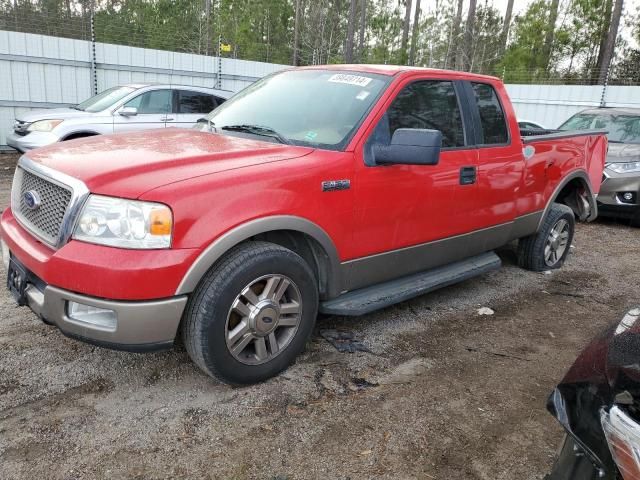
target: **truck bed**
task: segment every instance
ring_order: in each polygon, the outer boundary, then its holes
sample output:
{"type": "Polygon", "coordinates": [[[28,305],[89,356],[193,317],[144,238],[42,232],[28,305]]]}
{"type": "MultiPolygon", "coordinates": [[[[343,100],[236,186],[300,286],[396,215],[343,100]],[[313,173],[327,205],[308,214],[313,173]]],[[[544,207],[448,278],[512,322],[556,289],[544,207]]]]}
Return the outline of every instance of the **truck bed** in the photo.
{"type": "Polygon", "coordinates": [[[603,134],[606,135],[609,131],[602,129],[580,130],[566,130],[544,129],[520,129],[520,133],[522,138],[523,143],[527,144],[541,141],[561,139],[571,137],[599,135],[603,134]]]}

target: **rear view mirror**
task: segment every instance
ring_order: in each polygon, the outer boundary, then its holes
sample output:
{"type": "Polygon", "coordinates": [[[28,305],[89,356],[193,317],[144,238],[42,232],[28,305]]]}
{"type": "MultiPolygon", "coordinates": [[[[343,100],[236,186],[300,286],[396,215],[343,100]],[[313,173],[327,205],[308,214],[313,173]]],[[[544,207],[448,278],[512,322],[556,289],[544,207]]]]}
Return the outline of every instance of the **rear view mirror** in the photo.
{"type": "Polygon", "coordinates": [[[136,116],[138,112],[136,107],[131,107],[125,106],[120,109],[118,113],[122,116],[126,117],[135,116],[136,116]]]}
{"type": "Polygon", "coordinates": [[[373,155],[375,163],[379,165],[386,164],[434,165],[438,163],[440,151],[442,144],[442,133],[437,130],[400,128],[396,130],[392,137],[390,145],[380,145],[378,144],[373,146],[373,155]]]}

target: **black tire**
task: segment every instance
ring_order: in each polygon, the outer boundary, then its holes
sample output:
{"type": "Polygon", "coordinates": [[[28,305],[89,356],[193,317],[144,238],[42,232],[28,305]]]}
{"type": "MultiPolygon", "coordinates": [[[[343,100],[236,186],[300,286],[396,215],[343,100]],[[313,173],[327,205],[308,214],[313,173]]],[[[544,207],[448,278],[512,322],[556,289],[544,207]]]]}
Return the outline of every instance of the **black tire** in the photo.
{"type": "Polygon", "coordinates": [[[640,206],[636,211],[634,217],[632,217],[630,224],[633,227],[640,228],[640,206]]]}
{"type": "Polygon", "coordinates": [[[519,240],[518,247],[518,263],[520,267],[534,271],[542,271],[560,268],[564,263],[569,253],[573,239],[575,228],[575,216],[571,208],[563,204],[553,203],[545,218],[541,227],[537,233],[519,240]],[[550,265],[545,257],[545,250],[552,231],[561,221],[565,221],[568,231],[568,236],[566,239],[566,247],[550,265]]]}
{"type": "MultiPolygon", "coordinates": [[[[313,330],[318,308],[318,291],[317,282],[309,265],[297,254],[281,246],[265,242],[247,242],[232,249],[206,274],[193,294],[188,305],[182,327],[182,336],[187,351],[192,359],[205,373],[229,384],[248,384],[260,382],[276,375],[288,367],[303,350],[313,330]],[[227,327],[234,311],[231,307],[239,298],[244,299],[241,293],[269,276],[284,278],[291,281],[300,304],[299,322],[296,327],[275,327],[277,332],[286,331],[288,343],[281,349],[273,349],[268,339],[269,356],[276,355],[263,363],[248,365],[236,357],[227,345],[227,327]]],[[[241,322],[250,323],[249,317],[242,317],[241,322]]],[[[255,344],[255,358],[258,358],[258,348],[255,344]]],[[[278,313],[275,323],[281,321],[278,313]]],[[[270,322],[274,320],[264,316],[270,322]]],[[[285,293],[283,299],[289,294],[285,293]]]]}

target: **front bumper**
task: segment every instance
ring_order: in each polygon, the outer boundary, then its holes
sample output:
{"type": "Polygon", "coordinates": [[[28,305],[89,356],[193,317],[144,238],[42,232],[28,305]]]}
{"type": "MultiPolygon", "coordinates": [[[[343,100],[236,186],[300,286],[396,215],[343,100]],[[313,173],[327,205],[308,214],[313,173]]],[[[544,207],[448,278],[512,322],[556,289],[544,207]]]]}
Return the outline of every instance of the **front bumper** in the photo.
{"type": "Polygon", "coordinates": [[[45,322],[57,326],[65,335],[98,345],[116,349],[134,351],[151,351],[170,347],[173,343],[184,310],[188,299],[186,295],[151,301],[119,301],[93,297],[76,293],[48,285],[25,267],[9,251],[5,241],[0,241],[3,257],[7,262],[10,257],[27,271],[27,283],[24,293],[24,303],[45,322]],[[70,301],[81,305],[113,311],[115,318],[114,324],[108,327],[91,321],[75,318],[69,313],[70,301]]]}
{"type": "Polygon", "coordinates": [[[619,174],[605,169],[605,177],[601,185],[600,191],[597,198],[598,202],[599,212],[602,216],[612,216],[626,218],[632,218],[640,213],[640,173],[633,173],[619,174]],[[625,193],[632,193],[635,198],[631,201],[626,201],[621,197],[625,193]]]}
{"type": "Polygon", "coordinates": [[[188,297],[184,295],[174,296],[177,287],[198,251],[186,249],[151,250],[144,251],[120,249],[73,241],[54,251],[37,240],[19,225],[9,209],[5,209],[0,222],[0,234],[4,260],[8,261],[9,256],[27,272],[28,282],[24,291],[24,302],[43,320],[56,326],[66,335],[106,347],[134,351],[146,351],[170,347],[173,343],[188,297]],[[69,317],[69,302],[113,311],[116,319],[115,328],[108,328],[69,317]]]}
{"type": "Polygon", "coordinates": [[[187,297],[183,296],[162,300],[139,302],[124,302],[88,297],[47,285],[42,292],[34,284],[29,284],[25,292],[28,305],[34,313],[47,322],[56,325],[65,335],[94,344],[120,350],[137,351],[149,351],[168,348],[173,344],[180,321],[187,302],[187,297]],[[115,311],[117,322],[114,330],[71,318],[68,313],[69,301],[85,305],[115,311]]]}
{"type": "Polygon", "coordinates": [[[50,132],[31,132],[24,136],[18,135],[13,132],[6,136],[7,145],[8,145],[22,153],[25,153],[26,151],[41,147],[55,143],[60,140],[58,136],[50,132]]]}

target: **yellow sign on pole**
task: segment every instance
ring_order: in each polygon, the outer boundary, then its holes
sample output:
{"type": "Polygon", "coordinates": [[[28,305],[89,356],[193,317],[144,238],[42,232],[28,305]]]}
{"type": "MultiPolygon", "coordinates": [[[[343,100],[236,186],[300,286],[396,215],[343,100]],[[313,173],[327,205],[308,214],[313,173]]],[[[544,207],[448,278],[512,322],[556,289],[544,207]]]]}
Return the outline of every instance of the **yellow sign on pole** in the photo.
{"type": "Polygon", "coordinates": [[[228,44],[222,43],[220,47],[222,52],[230,52],[232,51],[232,47],[231,44],[228,44]]]}

